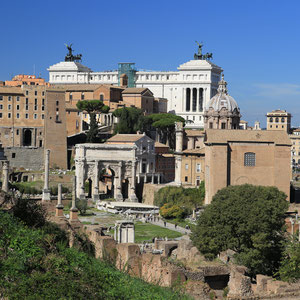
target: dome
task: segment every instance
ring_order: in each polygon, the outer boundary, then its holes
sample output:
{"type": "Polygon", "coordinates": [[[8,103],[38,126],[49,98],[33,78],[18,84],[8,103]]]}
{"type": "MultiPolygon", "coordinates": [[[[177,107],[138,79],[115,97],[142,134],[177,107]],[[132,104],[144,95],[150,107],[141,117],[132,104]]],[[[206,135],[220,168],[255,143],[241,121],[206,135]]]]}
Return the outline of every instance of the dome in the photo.
{"type": "Polygon", "coordinates": [[[239,108],[236,101],[228,93],[227,87],[227,83],[224,79],[224,75],[222,75],[222,79],[219,83],[218,92],[215,96],[210,99],[207,105],[206,110],[208,110],[211,108],[216,111],[220,111],[222,108],[226,108],[229,112],[233,112],[236,108],[239,112],[239,108]]]}

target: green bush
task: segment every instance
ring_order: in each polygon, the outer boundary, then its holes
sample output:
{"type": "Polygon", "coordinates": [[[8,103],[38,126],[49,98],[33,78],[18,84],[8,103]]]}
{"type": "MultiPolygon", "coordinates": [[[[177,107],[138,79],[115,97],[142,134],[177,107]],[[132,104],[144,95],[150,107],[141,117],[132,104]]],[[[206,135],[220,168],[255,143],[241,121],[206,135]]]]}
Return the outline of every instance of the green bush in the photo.
{"type": "Polygon", "coordinates": [[[27,227],[12,215],[7,212],[0,211],[0,231],[1,235],[0,242],[0,292],[1,298],[8,299],[121,299],[125,300],[146,299],[188,299],[187,297],[169,289],[146,283],[141,280],[120,272],[110,265],[74,248],[69,248],[63,233],[55,226],[51,225],[43,226],[37,229],[27,227]]]}

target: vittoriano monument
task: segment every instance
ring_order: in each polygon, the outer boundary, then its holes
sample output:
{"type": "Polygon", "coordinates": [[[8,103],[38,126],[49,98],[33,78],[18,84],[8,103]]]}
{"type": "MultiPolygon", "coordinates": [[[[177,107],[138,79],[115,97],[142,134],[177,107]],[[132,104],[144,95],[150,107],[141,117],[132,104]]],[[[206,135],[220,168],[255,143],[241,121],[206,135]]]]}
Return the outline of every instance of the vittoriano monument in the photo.
{"type": "Polygon", "coordinates": [[[68,51],[69,51],[65,57],[65,61],[67,62],[68,61],[81,61],[82,57],[82,54],[73,55],[73,53],[72,44],[69,45],[65,44],[66,48],[67,46],[68,51]]]}
{"type": "Polygon", "coordinates": [[[194,56],[194,60],[207,60],[212,58],[213,54],[211,53],[202,54],[202,50],[203,44],[201,41],[200,45],[196,40],[196,44],[198,45],[198,53],[195,53],[194,56]]]}

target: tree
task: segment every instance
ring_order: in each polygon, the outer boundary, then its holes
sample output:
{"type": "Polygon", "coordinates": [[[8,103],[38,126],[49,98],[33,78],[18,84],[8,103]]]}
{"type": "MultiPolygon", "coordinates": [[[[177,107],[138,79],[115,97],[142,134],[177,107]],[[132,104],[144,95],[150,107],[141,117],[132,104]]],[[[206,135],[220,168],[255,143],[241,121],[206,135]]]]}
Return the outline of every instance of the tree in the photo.
{"type": "Polygon", "coordinates": [[[212,203],[206,207],[200,217],[192,235],[192,239],[196,247],[208,258],[214,258],[219,252],[229,249],[235,250],[237,262],[242,264],[248,267],[252,275],[259,273],[271,275],[278,269],[280,259],[283,251],[284,229],[285,222],[284,215],[288,207],[288,203],[286,200],[286,195],[275,187],[271,187],[255,186],[247,184],[238,186],[230,186],[219,190],[213,198],[212,203]]]}
{"type": "Polygon", "coordinates": [[[157,133],[160,137],[160,139],[163,143],[167,143],[171,149],[175,149],[175,122],[183,122],[184,124],[185,120],[181,117],[173,114],[167,113],[161,113],[159,114],[153,114],[149,116],[146,117],[150,123],[152,127],[156,128],[157,133]]]}
{"type": "Polygon", "coordinates": [[[144,118],[145,120],[144,114],[142,110],[134,107],[123,107],[125,108],[120,108],[115,110],[113,113],[114,116],[119,118],[119,121],[115,128],[115,133],[126,134],[133,134],[137,132],[138,131],[144,131],[143,128],[144,118]]]}
{"type": "Polygon", "coordinates": [[[300,278],[300,245],[299,240],[296,236],[292,236],[287,242],[285,246],[285,248],[281,262],[278,274],[279,275],[281,280],[292,282],[298,281],[300,278]]]}
{"type": "Polygon", "coordinates": [[[159,190],[155,195],[154,203],[161,208],[161,214],[169,218],[183,218],[197,208],[203,204],[204,197],[205,193],[204,186],[203,184],[196,188],[171,187],[166,187],[159,190]],[[177,213],[180,211],[182,213],[177,213]]]}
{"type": "Polygon", "coordinates": [[[95,143],[97,139],[98,129],[98,123],[96,119],[96,114],[103,113],[108,113],[109,109],[110,109],[108,106],[104,105],[102,101],[98,100],[80,100],[82,101],[78,101],[76,105],[79,110],[87,112],[89,114],[90,120],[89,130],[87,134],[87,137],[86,142],[91,143],[95,143]]]}

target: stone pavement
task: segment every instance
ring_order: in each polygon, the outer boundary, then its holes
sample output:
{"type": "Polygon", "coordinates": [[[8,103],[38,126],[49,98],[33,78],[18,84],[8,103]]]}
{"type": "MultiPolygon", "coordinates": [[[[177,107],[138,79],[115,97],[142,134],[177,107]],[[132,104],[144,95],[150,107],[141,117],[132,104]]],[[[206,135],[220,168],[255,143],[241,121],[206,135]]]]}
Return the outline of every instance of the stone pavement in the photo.
{"type": "Polygon", "coordinates": [[[176,229],[175,226],[175,225],[171,223],[166,222],[166,226],[164,226],[164,221],[161,220],[157,221],[149,221],[149,219],[148,218],[148,223],[149,223],[160,226],[161,227],[165,228],[182,233],[183,234],[190,234],[191,232],[191,230],[190,229],[186,229],[177,225],[176,229]]]}

